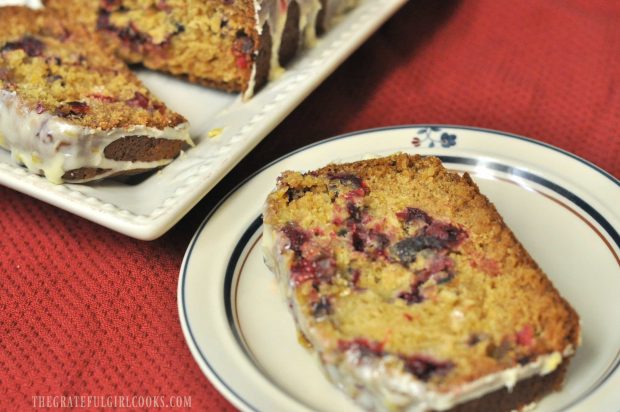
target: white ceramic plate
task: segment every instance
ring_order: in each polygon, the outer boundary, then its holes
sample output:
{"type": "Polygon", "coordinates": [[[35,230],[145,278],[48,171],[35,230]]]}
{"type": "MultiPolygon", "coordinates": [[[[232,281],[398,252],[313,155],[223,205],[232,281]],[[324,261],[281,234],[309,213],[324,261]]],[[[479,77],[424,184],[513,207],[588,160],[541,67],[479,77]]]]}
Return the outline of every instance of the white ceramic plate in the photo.
{"type": "Polygon", "coordinates": [[[263,263],[260,244],[261,230],[260,214],[265,198],[275,185],[276,178],[283,170],[310,170],[332,161],[359,160],[371,154],[388,154],[400,151],[440,156],[449,169],[469,172],[498,209],[517,236],[581,316],[583,328],[583,342],[570,367],[564,390],[545,398],[536,411],[616,411],[620,403],[620,253],[620,182],[597,167],[567,152],[529,139],[492,131],[458,127],[430,126],[409,126],[372,130],[338,137],[301,149],[271,164],[242,184],[220,203],[200,227],[189,246],[180,272],[178,300],[182,328],[194,358],[213,384],[237,407],[245,411],[336,411],[357,410],[356,406],[326,380],[320,371],[316,360],[298,344],[293,320],[283,299],[279,296],[274,277],[263,263]]]}
{"type": "MultiPolygon", "coordinates": [[[[191,124],[191,134],[197,144],[161,171],[136,184],[127,184],[112,180],[88,185],[54,185],[16,165],[11,159],[9,153],[0,149],[0,183],[69,211],[75,214],[132,237],[148,240],[161,236],[184,215],[229,171],[388,18],[403,4],[406,0],[361,0],[360,5],[349,13],[311,49],[306,51],[287,67],[285,74],[262,90],[248,102],[241,102],[239,96],[215,91],[164,75],[146,71],[139,72],[140,79],[170,107],[185,116],[191,124]],[[216,138],[208,138],[208,131],[222,128],[222,133],[216,138]]],[[[18,3],[36,7],[37,0],[0,0],[0,6],[18,3]]]]}

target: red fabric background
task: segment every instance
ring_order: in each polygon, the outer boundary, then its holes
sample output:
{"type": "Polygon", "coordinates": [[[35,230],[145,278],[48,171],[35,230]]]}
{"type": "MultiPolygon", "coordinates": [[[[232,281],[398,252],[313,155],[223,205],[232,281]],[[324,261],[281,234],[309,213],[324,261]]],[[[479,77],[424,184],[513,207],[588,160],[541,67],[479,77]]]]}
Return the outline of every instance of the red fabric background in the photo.
{"type": "Polygon", "coordinates": [[[183,254],[192,234],[214,203],[238,181],[272,159],[309,142],[357,129],[408,123],[438,123],[468,125],[502,130],[535,138],[577,154],[620,178],[620,3],[615,0],[532,0],[510,1],[484,0],[412,0],[322,85],[171,231],[153,243],[130,239],[4,187],[0,189],[0,409],[31,410],[33,395],[89,394],[94,395],[191,395],[193,409],[216,411],[233,409],[204,377],[193,360],[183,338],[177,314],[176,287],[183,254]]]}

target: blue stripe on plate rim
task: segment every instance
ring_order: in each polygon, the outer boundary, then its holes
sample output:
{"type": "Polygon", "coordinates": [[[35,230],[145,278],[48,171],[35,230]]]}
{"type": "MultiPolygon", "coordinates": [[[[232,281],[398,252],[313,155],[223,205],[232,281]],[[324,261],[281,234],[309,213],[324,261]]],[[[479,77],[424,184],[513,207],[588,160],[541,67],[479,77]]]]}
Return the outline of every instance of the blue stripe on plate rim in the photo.
{"type": "MultiPolygon", "coordinates": [[[[609,173],[592,163],[574,154],[549,144],[526,137],[490,129],[453,125],[421,124],[384,127],[353,132],[322,140],[295,150],[267,164],[242,181],[220,200],[203,221],[196,232],[191,241],[185,258],[180,280],[181,286],[182,316],[180,320],[185,324],[193,345],[205,365],[218,380],[236,400],[252,411],[259,411],[242,397],[224,380],[218,374],[200,348],[191,327],[187,312],[185,295],[187,274],[187,264],[194,248],[196,241],[210,219],[226,201],[229,197],[262,171],[283,160],[305,150],[335,141],[359,135],[394,130],[429,128],[476,131],[519,140],[538,145],[565,155],[583,164],[599,173],[616,185],[620,188],[620,181],[609,173]]],[[[617,247],[620,248],[620,235],[604,217],[584,200],[557,184],[525,170],[499,163],[485,161],[484,166],[490,169],[514,175],[545,187],[557,193],[579,207],[600,225],[613,240],[617,247]]],[[[252,361],[251,357],[248,353],[235,325],[232,313],[232,283],[234,276],[234,269],[246,245],[262,224],[262,219],[259,215],[248,227],[238,242],[229,259],[225,275],[223,292],[227,319],[233,335],[248,358],[252,361]]],[[[620,367],[620,357],[618,355],[607,372],[594,386],[568,405],[562,407],[563,409],[574,405],[588,397],[608,379],[620,367]]],[[[478,164],[477,159],[457,156],[436,155],[445,163],[456,164],[462,164],[470,166],[478,164]]]]}

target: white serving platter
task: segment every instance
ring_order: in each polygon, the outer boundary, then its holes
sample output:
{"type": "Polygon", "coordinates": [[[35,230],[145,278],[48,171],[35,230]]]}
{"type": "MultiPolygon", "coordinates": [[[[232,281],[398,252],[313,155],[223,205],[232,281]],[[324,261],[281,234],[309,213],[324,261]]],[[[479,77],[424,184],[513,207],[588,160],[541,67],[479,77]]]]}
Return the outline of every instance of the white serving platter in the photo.
{"type": "MultiPolygon", "coordinates": [[[[146,85],[169,106],[186,117],[191,125],[191,134],[197,145],[185,152],[171,164],[146,179],[134,184],[113,180],[85,185],[67,184],[55,185],[17,165],[6,151],[0,149],[0,184],[34,197],[126,235],[145,240],[155,239],[163,234],[179,220],[203,197],[257,144],[272,130],[387,19],[403,4],[406,0],[361,0],[359,6],[350,12],[311,49],[305,51],[289,65],[282,76],[269,84],[248,102],[242,102],[240,97],[212,90],[161,74],[144,70],[137,73],[146,85]],[[215,138],[208,137],[209,131],[218,130],[222,132],[215,138]]],[[[0,6],[20,3],[33,7],[39,2],[30,0],[0,0],[0,6]]]]}

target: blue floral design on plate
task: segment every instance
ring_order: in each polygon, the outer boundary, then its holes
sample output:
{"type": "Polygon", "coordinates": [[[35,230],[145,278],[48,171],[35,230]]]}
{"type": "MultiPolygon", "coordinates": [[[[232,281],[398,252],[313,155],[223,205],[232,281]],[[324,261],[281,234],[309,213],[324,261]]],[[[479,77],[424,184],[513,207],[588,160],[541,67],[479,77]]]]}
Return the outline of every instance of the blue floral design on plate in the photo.
{"type": "Polygon", "coordinates": [[[442,132],[441,128],[433,126],[421,128],[417,132],[418,136],[414,137],[411,142],[415,147],[425,146],[429,148],[434,148],[437,144],[444,148],[448,148],[457,144],[457,136],[446,132],[442,132]]]}

